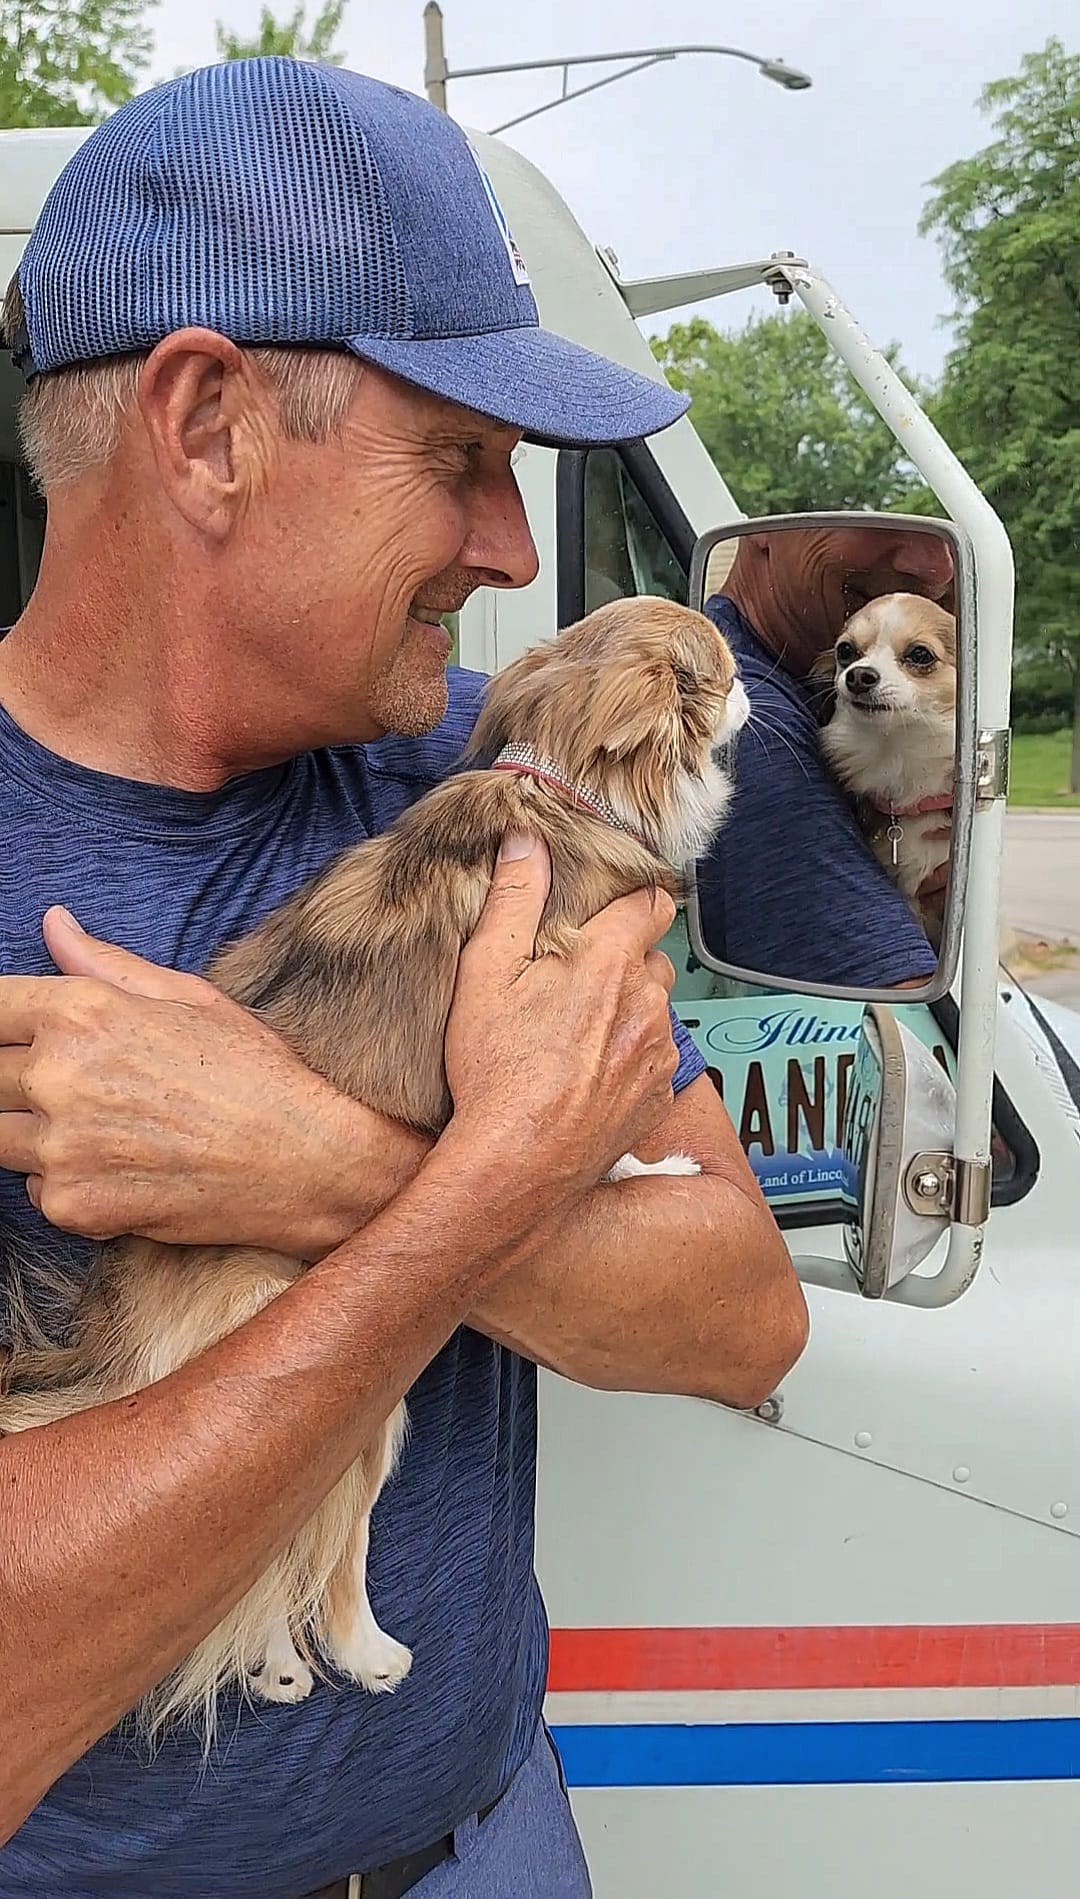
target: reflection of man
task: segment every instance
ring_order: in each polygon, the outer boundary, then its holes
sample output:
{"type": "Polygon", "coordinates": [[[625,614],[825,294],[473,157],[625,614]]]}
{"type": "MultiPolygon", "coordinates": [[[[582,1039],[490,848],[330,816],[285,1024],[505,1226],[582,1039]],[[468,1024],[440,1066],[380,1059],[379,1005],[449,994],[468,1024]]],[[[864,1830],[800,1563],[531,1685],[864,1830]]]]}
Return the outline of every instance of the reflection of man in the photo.
{"type": "Polygon", "coordinates": [[[869,599],[896,591],[920,593],[952,607],[953,565],[949,547],[931,533],[871,526],[837,529],[790,529],[742,537],[722,593],[714,593],[704,609],[730,640],[751,698],[752,727],[740,744],[733,809],[716,848],[698,872],[705,940],[725,961],[798,980],[873,987],[925,981],[937,960],[906,902],[865,843],[848,801],[822,760],[819,737],[822,694],[806,681],[813,660],[834,643],[845,620],[869,599]]]}

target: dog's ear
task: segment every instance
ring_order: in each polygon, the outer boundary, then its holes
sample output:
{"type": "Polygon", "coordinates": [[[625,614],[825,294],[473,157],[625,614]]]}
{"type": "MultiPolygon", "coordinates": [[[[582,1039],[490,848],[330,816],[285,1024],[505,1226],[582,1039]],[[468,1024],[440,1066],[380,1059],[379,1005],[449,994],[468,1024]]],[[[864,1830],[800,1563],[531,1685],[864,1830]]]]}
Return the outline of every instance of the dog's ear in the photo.
{"type": "Polygon", "coordinates": [[[829,647],[815,658],[807,672],[806,681],[810,693],[814,715],[819,725],[823,726],[831,721],[837,706],[837,667],[834,647],[829,647]]]}
{"type": "MultiPolygon", "coordinates": [[[[613,668],[602,677],[593,698],[589,720],[598,748],[614,760],[622,760],[646,747],[664,769],[674,769],[680,756],[682,730],[680,689],[674,668],[665,662],[642,666],[613,668]]],[[[693,682],[687,679],[686,690],[692,690],[693,682]]]]}

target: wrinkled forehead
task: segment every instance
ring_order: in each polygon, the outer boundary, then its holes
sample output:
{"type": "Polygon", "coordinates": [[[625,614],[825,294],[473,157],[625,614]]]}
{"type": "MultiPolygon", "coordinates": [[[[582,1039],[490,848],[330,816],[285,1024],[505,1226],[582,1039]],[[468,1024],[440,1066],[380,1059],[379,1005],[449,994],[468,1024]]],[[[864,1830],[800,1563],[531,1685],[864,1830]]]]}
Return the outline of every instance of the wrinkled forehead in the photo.
{"type": "Polygon", "coordinates": [[[787,568],[830,575],[841,581],[848,573],[870,572],[884,561],[899,572],[906,566],[902,556],[911,548],[912,537],[898,529],[876,525],[865,527],[826,527],[783,530],[770,537],[770,562],[775,565],[778,560],[787,568]]]}

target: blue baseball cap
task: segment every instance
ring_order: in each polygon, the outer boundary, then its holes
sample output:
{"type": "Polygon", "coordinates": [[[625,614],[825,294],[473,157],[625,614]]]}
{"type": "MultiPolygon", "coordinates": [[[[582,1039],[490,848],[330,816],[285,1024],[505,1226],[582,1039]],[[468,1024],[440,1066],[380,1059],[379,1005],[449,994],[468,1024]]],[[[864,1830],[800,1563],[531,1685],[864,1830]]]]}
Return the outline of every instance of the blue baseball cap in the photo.
{"type": "Polygon", "coordinates": [[[688,407],[687,397],[541,328],[528,272],[492,186],[464,132],[445,114],[405,91],[354,73],[287,58],[268,57],[210,66],[161,85],[131,100],[91,133],[69,160],[47,196],[19,267],[26,319],[14,353],[28,377],[152,346],[188,325],[208,327],[242,345],[339,347],[429,392],[474,409],[555,446],[639,439],[673,423],[688,407]]]}

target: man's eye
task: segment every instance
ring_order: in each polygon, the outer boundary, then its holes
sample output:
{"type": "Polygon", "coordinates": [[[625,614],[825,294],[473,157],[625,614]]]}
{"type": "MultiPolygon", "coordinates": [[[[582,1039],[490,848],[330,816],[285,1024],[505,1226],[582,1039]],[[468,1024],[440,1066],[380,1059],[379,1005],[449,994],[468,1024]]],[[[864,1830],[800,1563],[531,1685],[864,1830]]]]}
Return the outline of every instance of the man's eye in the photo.
{"type": "Polygon", "coordinates": [[[455,477],[459,478],[469,474],[475,465],[480,445],[474,442],[447,442],[443,450],[448,468],[452,467],[455,477]]]}
{"type": "Polygon", "coordinates": [[[908,663],[920,668],[931,668],[937,664],[937,655],[926,646],[917,644],[909,648],[905,656],[908,663]]]}
{"type": "Polygon", "coordinates": [[[852,641],[841,640],[836,647],[836,660],[840,666],[845,667],[851,664],[857,656],[857,649],[852,641]]]}

